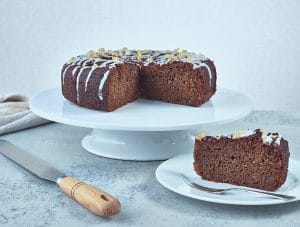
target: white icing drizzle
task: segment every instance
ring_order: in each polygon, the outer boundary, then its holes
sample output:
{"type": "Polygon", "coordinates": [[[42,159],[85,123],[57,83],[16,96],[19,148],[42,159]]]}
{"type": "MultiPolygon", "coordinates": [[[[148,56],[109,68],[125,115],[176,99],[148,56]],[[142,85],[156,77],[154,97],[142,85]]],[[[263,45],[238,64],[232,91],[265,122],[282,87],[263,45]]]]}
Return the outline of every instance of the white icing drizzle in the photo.
{"type": "Polygon", "coordinates": [[[66,66],[62,74],[62,85],[64,85],[64,80],[66,73],[69,68],[73,66],[73,64],[69,64],[71,65],[66,66]]]}
{"type": "Polygon", "coordinates": [[[84,62],[88,60],[89,59],[83,59],[79,61],[75,64],[78,65],[80,66],[83,62],[84,62]]]}
{"type": "MultiPolygon", "coordinates": [[[[94,64],[94,65],[98,66],[97,63],[102,62],[103,63],[107,61],[103,59],[99,59],[95,61],[94,64]]],[[[99,64],[99,66],[100,66],[100,65],[99,64]]]]}
{"type": "MultiPolygon", "coordinates": [[[[233,139],[245,137],[252,135],[256,133],[255,130],[251,129],[246,129],[248,130],[240,130],[229,134],[223,135],[222,135],[222,137],[233,138],[233,139]]],[[[215,137],[219,139],[221,136],[217,136],[215,137]]]]}
{"type": "Polygon", "coordinates": [[[89,63],[91,63],[91,60],[90,59],[86,59],[88,60],[86,61],[81,65],[84,66],[85,66],[89,63]]]}
{"type": "MultiPolygon", "coordinates": [[[[270,145],[274,142],[274,144],[279,145],[282,138],[280,134],[278,133],[273,133],[258,129],[262,134],[261,137],[263,141],[263,143],[270,145]]],[[[236,139],[249,136],[255,134],[257,130],[249,129],[245,130],[241,130],[228,135],[223,135],[223,137],[232,138],[232,139],[236,139]]],[[[216,138],[220,138],[218,135],[216,138]]]]}
{"type": "Polygon", "coordinates": [[[64,81],[67,70],[71,67],[75,65],[77,66],[72,70],[72,74],[73,76],[79,67],[80,69],[82,62],[83,64],[83,62],[88,60],[87,58],[83,59],[82,60],[83,56],[78,56],[75,61],[70,61],[66,64],[68,64],[65,68],[62,74],[62,86],[64,83],[64,81]]]}
{"type": "Polygon", "coordinates": [[[100,65],[98,66],[100,67],[105,67],[109,64],[113,63],[115,61],[111,60],[109,60],[104,62],[100,65]]]}
{"type": "Polygon", "coordinates": [[[90,77],[91,77],[93,72],[97,69],[97,67],[93,67],[88,74],[88,75],[85,82],[85,92],[86,92],[88,87],[88,83],[90,79],[90,77]]]}
{"type": "Polygon", "coordinates": [[[265,144],[269,144],[269,145],[273,143],[273,142],[278,145],[280,145],[280,142],[282,138],[282,136],[278,133],[274,134],[276,133],[271,133],[266,131],[262,131],[262,139],[265,144]]]}
{"type": "Polygon", "coordinates": [[[84,69],[90,68],[90,66],[84,66],[86,67],[82,67],[79,72],[76,78],[76,95],[77,103],[78,103],[80,102],[79,89],[80,78],[82,73],[84,69]]]}
{"type": "Polygon", "coordinates": [[[209,85],[211,88],[212,73],[210,68],[206,63],[202,62],[198,65],[198,66],[194,64],[194,68],[193,66],[194,69],[204,67],[207,69],[209,77],[209,85]]]}
{"type": "Polygon", "coordinates": [[[103,88],[106,81],[110,72],[111,71],[106,71],[108,72],[105,72],[100,82],[98,92],[100,101],[101,100],[103,100],[103,88]]]}
{"type": "Polygon", "coordinates": [[[233,134],[233,137],[242,138],[240,137],[245,137],[255,134],[255,130],[249,129],[245,130],[241,130],[236,133],[233,134]]]}
{"type": "Polygon", "coordinates": [[[77,70],[78,69],[83,66],[79,65],[75,67],[74,68],[72,71],[72,75],[74,76],[77,70]]]}
{"type": "Polygon", "coordinates": [[[153,62],[145,62],[144,65],[144,66],[148,66],[151,65],[149,64],[153,62]]]}

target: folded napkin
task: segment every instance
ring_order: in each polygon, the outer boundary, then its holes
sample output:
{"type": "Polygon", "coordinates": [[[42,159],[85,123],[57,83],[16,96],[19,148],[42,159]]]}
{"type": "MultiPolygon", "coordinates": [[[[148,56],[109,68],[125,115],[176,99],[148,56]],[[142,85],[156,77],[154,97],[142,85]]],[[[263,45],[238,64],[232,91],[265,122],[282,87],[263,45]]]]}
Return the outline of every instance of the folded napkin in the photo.
{"type": "Polygon", "coordinates": [[[28,128],[34,127],[43,124],[50,122],[37,116],[30,111],[27,97],[19,94],[13,94],[9,95],[0,95],[0,135],[21,130],[28,128]]]}

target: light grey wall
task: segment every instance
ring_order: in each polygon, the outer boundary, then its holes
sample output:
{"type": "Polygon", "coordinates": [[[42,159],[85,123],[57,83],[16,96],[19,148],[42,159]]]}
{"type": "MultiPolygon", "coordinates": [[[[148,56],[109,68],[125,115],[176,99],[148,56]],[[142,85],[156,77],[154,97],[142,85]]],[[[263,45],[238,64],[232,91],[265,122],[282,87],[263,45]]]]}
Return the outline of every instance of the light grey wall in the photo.
{"type": "Polygon", "coordinates": [[[63,63],[73,55],[84,53],[90,49],[96,49],[100,47],[115,48],[126,46],[130,48],[157,48],[172,49],[177,47],[201,52],[214,59],[218,73],[218,85],[238,90],[247,94],[253,99],[256,109],[293,110],[300,110],[300,102],[296,99],[300,98],[300,1],[235,0],[227,1],[216,0],[212,1],[167,0],[155,1],[146,0],[108,1],[98,1],[94,0],[82,1],[65,1],[57,0],[49,1],[35,0],[19,1],[0,0],[0,93],[9,92],[21,92],[32,95],[39,91],[49,87],[59,86],[60,69],[63,63]]]}

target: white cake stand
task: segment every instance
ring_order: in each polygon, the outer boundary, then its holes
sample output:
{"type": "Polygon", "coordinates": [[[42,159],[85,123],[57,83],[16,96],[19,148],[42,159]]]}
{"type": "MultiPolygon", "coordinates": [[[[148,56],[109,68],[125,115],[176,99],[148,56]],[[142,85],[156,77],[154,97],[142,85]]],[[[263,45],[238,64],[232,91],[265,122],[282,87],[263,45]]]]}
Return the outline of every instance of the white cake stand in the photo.
{"type": "Polygon", "coordinates": [[[243,118],[251,112],[252,108],[252,103],[248,97],[237,92],[222,88],[218,88],[217,93],[213,96],[209,102],[199,107],[192,107],[140,99],[112,112],[107,112],[96,110],[92,110],[80,107],[66,100],[61,94],[61,90],[57,88],[44,91],[38,94],[31,99],[30,106],[31,110],[36,114],[44,118],[61,123],[77,126],[92,128],[93,132],[83,138],[82,145],[86,150],[94,154],[110,158],[126,160],[137,160],[142,161],[159,160],[163,160],[188,152],[192,152],[193,148],[194,138],[189,130],[197,128],[202,128],[206,126],[227,123],[243,118]]]}

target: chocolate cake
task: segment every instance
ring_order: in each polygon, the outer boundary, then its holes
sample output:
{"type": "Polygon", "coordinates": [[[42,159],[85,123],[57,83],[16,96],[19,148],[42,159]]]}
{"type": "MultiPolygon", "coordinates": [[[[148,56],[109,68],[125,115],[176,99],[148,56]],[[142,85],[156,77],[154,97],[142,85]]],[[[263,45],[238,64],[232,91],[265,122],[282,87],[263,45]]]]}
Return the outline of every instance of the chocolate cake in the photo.
{"type": "Polygon", "coordinates": [[[230,135],[217,137],[200,135],[196,136],[194,151],[194,168],[197,174],[204,179],[211,181],[227,183],[261,189],[271,191],[278,189],[285,181],[287,176],[289,156],[288,142],[277,133],[270,133],[257,129],[255,130],[245,130],[230,135]]]}
{"type": "Polygon", "coordinates": [[[180,51],[176,48],[174,51],[130,50],[126,48],[114,51],[101,48],[96,52],[90,51],[85,55],[73,57],[63,66],[61,74],[62,93],[65,98],[74,103],[81,106],[93,109],[99,109],[107,111],[112,111],[140,97],[146,99],[157,100],[165,102],[193,106],[198,106],[209,100],[216,92],[216,70],[213,61],[200,54],[191,53],[184,50],[180,51]]]}

